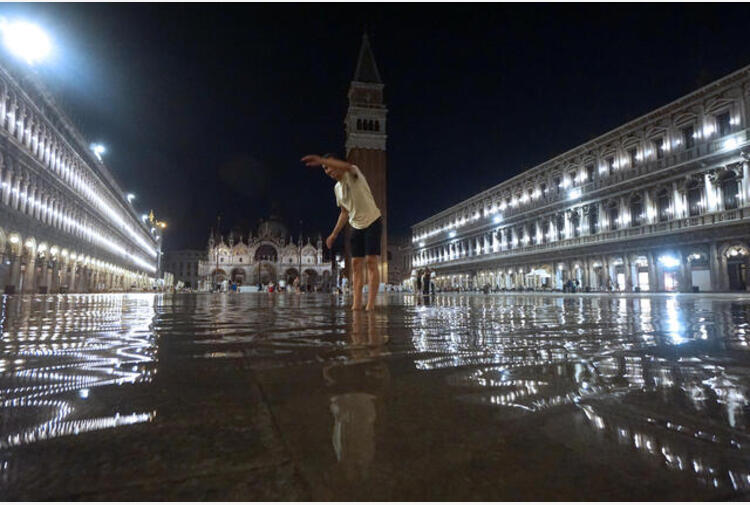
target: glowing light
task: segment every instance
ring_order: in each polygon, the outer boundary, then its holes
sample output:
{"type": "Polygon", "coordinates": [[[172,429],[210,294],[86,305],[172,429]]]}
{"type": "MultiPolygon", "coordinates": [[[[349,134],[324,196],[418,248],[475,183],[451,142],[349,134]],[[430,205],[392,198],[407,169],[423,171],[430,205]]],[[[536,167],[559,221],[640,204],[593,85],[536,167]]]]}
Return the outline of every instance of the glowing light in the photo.
{"type": "Polygon", "coordinates": [[[419,245],[419,247],[424,247],[425,245],[425,243],[424,242],[420,242],[419,245]]]}
{"type": "Polygon", "coordinates": [[[456,236],[456,232],[453,230],[449,232],[449,236],[450,238],[454,238],[456,236]]]}
{"type": "Polygon", "coordinates": [[[99,161],[102,161],[102,155],[106,153],[106,148],[101,144],[97,143],[93,143],[90,147],[92,151],[95,155],[99,161]]]}
{"type": "Polygon", "coordinates": [[[502,216],[500,215],[495,215],[493,218],[493,223],[498,224],[498,223],[502,222],[502,216]]]}
{"type": "Polygon", "coordinates": [[[664,267],[668,268],[672,268],[676,267],[680,265],[680,261],[676,258],[672,256],[666,255],[664,255],[659,257],[659,261],[664,267]]]}
{"type": "Polygon", "coordinates": [[[128,201],[131,202],[136,198],[134,194],[130,193],[128,193],[127,196],[128,201]]]}
{"type": "Polygon", "coordinates": [[[568,194],[568,199],[572,200],[575,199],[580,198],[582,195],[580,188],[573,188],[568,194]]]}
{"type": "Polygon", "coordinates": [[[10,242],[14,244],[19,243],[20,241],[19,237],[14,235],[10,237],[10,242]]]}
{"type": "Polygon", "coordinates": [[[730,138],[726,140],[725,140],[723,144],[723,148],[726,149],[733,149],[737,147],[738,143],[736,138],[730,138]]]}
{"type": "Polygon", "coordinates": [[[31,23],[20,21],[9,22],[3,19],[0,23],[0,30],[2,33],[3,41],[8,50],[17,57],[22,59],[31,65],[48,57],[51,51],[51,44],[48,37],[41,28],[31,23]]]}

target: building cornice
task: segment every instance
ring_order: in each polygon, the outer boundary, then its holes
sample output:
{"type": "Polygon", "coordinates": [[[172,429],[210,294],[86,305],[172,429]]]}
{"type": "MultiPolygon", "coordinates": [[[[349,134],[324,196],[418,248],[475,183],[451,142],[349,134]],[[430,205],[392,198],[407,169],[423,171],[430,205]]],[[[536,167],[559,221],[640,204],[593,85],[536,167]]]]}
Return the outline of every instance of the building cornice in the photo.
{"type": "Polygon", "coordinates": [[[544,171],[548,170],[574,156],[584,154],[602,147],[616,139],[621,138],[635,128],[647,124],[665,116],[670,109],[681,108],[708,94],[713,94],[719,89],[729,87],[738,83],[750,76],[750,64],[736,71],[671,102],[634,119],[597,137],[530,168],[485,190],[469,198],[456,203],[447,209],[425,219],[413,225],[411,229],[426,225],[461,208],[490,196],[497,191],[506,188],[544,171]]]}

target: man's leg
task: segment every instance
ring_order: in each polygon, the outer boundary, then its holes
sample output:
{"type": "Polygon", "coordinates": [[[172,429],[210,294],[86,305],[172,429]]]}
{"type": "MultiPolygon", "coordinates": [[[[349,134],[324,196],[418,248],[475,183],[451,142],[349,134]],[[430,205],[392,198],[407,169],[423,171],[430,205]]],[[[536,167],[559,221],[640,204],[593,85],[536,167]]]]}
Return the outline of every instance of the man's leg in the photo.
{"type": "Polygon", "coordinates": [[[352,310],[360,310],[362,307],[363,271],[364,257],[352,257],[352,263],[353,297],[353,301],[352,310]]]}
{"type": "Polygon", "coordinates": [[[380,280],[378,267],[379,259],[378,255],[366,255],[366,261],[368,276],[368,302],[366,308],[367,311],[373,310],[375,306],[375,302],[379,287],[380,280]]]}

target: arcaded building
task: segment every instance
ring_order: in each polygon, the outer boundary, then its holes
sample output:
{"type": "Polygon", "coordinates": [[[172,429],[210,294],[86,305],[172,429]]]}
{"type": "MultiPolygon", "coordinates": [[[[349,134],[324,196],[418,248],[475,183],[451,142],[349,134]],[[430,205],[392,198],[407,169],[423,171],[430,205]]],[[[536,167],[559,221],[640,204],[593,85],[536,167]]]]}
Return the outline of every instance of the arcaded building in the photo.
{"type": "Polygon", "coordinates": [[[613,289],[627,291],[747,291],[750,242],[748,108],[750,104],[750,67],[746,67],[541,164],[434,215],[412,227],[413,261],[415,269],[428,267],[435,272],[440,289],[560,289],[570,280],[584,290],[613,289]]]}
{"type": "Polygon", "coordinates": [[[6,294],[29,293],[89,292],[150,289],[160,276],[161,231],[150,216],[139,216],[120,184],[80,131],[47,91],[34,73],[16,63],[2,59],[0,65],[0,288],[6,294]]]}

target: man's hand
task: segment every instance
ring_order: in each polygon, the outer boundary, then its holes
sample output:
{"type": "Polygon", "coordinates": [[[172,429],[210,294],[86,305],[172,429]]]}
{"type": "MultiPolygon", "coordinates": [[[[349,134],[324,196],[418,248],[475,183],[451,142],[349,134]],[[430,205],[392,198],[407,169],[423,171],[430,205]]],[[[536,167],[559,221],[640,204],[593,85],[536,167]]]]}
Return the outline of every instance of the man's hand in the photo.
{"type": "Polygon", "coordinates": [[[330,251],[331,250],[336,239],[336,236],[332,234],[326,238],[326,245],[330,251]]]}
{"type": "Polygon", "coordinates": [[[324,160],[320,155],[311,154],[303,157],[301,160],[306,166],[311,167],[318,167],[322,165],[324,160]]]}

